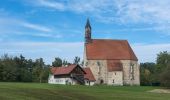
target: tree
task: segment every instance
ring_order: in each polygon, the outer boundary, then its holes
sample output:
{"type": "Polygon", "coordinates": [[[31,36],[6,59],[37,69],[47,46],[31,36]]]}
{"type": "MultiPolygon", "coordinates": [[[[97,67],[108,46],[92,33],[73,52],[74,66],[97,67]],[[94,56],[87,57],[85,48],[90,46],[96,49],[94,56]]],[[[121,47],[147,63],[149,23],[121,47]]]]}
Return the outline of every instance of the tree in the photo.
{"type": "Polygon", "coordinates": [[[40,82],[48,82],[49,73],[50,73],[49,67],[45,66],[47,67],[44,67],[41,73],[41,77],[42,81],[40,82]]]}
{"type": "Polygon", "coordinates": [[[3,67],[2,62],[0,58],[0,81],[4,80],[3,79],[3,75],[4,65],[3,67]]]}
{"type": "Polygon", "coordinates": [[[57,56],[53,62],[52,61],[52,66],[55,67],[61,67],[63,63],[62,64],[62,59],[61,59],[58,57],[57,56]]]}
{"type": "Polygon", "coordinates": [[[43,59],[44,58],[38,58],[40,59],[36,59],[34,68],[33,69],[33,81],[38,82],[40,82],[41,84],[43,75],[43,70],[45,66],[43,59]]]}
{"type": "Polygon", "coordinates": [[[17,64],[13,61],[12,57],[9,57],[6,53],[5,55],[1,57],[1,65],[0,63],[1,69],[1,77],[2,81],[16,81],[17,77],[17,71],[16,67],[17,69],[17,64]]]}
{"type": "Polygon", "coordinates": [[[80,62],[80,57],[76,56],[74,59],[74,63],[73,61],[74,64],[79,64],[80,62]]]}
{"type": "Polygon", "coordinates": [[[161,72],[165,70],[170,62],[170,54],[166,51],[162,51],[164,52],[160,52],[157,56],[157,72],[161,72]]]}
{"type": "Polygon", "coordinates": [[[63,61],[62,65],[66,66],[67,64],[68,66],[68,61],[64,60],[63,61]]]}
{"type": "Polygon", "coordinates": [[[140,77],[141,85],[152,85],[152,84],[154,81],[154,74],[156,66],[156,64],[155,63],[151,63],[147,62],[145,63],[141,63],[140,66],[140,77]]]}
{"type": "Polygon", "coordinates": [[[47,82],[48,78],[49,69],[49,65],[45,65],[45,64],[42,58],[37,59],[34,61],[31,59],[25,59],[25,57],[21,55],[19,57],[15,56],[16,57],[9,56],[6,54],[0,58],[0,81],[7,81],[24,82],[47,82]]]}
{"type": "Polygon", "coordinates": [[[162,51],[164,52],[160,52],[157,56],[157,67],[156,72],[159,73],[158,76],[158,80],[161,84],[161,85],[165,86],[170,87],[170,74],[169,76],[170,70],[170,54],[166,51],[162,51]]]}
{"type": "Polygon", "coordinates": [[[170,65],[169,65],[164,72],[161,73],[160,77],[161,85],[164,86],[169,87],[170,89],[170,65]]]}

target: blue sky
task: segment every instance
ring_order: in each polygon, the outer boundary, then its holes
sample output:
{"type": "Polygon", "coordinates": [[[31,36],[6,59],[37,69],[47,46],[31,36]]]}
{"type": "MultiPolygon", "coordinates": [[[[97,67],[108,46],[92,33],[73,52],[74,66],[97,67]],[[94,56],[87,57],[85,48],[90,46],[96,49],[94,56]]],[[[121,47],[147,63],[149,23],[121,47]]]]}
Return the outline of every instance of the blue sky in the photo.
{"type": "Polygon", "coordinates": [[[162,51],[170,51],[170,1],[168,0],[113,0],[50,0],[3,0],[0,4],[0,55],[7,53],[12,56],[22,54],[27,58],[31,58],[33,59],[41,57],[44,58],[45,62],[49,64],[53,61],[54,57],[58,56],[71,62],[75,56],[83,57],[84,28],[87,18],[90,18],[92,29],[92,38],[117,39],[124,39],[128,40],[138,58],[140,62],[155,62],[156,54],[162,51]]]}

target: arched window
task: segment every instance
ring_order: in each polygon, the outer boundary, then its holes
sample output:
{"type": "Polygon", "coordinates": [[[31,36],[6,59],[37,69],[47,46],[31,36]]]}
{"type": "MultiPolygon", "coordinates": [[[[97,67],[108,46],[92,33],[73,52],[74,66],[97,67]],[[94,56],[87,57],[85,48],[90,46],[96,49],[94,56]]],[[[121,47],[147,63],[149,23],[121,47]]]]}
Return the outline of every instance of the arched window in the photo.
{"type": "Polygon", "coordinates": [[[99,61],[97,62],[98,70],[99,75],[101,71],[101,65],[99,61]]]}
{"type": "Polygon", "coordinates": [[[131,80],[134,80],[134,64],[130,64],[130,72],[131,80]]]}

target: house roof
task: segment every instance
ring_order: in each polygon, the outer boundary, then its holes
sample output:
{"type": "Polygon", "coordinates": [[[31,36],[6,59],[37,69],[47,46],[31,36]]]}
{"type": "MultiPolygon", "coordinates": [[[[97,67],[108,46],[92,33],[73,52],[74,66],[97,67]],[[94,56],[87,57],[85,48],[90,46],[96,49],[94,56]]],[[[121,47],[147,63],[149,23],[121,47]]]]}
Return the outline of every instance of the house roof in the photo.
{"type": "Polygon", "coordinates": [[[86,73],[84,76],[84,78],[90,80],[91,81],[95,81],[95,79],[90,69],[91,68],[84,68],[84,70],[86,73]]]}
{"type": "Polygon", "coordinates": [[[97,39],[93,39],[91,43],[87,43],[85,44],[86,48],[86,51],[87,59],[92,60],[133,60],[137,61],[138,60],[132,49],[129,44],[127,40],[115,40],[97,39]]]}
{"type": "Polygon", "coordinates": [[[80,67],[85,74],[85,72],[80,66],[75,64],[74,64],[70,64],[72,65],[68,65],[66,68],[66,66],[56,67],[52,67],[51,70],[52,74],[55,75],[66,75],[71,73],[76,67],[80,67]]]}

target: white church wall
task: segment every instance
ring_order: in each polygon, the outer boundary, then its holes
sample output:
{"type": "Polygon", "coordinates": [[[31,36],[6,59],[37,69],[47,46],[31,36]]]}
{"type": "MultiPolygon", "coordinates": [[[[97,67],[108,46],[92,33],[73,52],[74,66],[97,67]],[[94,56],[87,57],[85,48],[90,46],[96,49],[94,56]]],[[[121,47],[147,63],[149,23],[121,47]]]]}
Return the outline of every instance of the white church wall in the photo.
{"type": "Polygon", "coordinates": [[[98,83],[96,84],[100,83],[101,80],[103,80],[103,83],[106,84],[107,84],[108,79],[106,78],[108,78],[107,73],[107,65],[106,60],[86,60],[85,65],[85,67],[89,67],[91,70],[96,80],[95,83],[98,83]]]}
{"type": "Polygon", "coordinates": [[[107,64],[106,62],[108,61],[104,60],[86,60],[85,65],[85,66],[90,67],[91,70],[96,80],[95,84],[96,83],[100,83],[100,79],[103,79],[104,83],[104,84],[108,84],[109,85],[113,84],[113,79],[114,77],[116,83],[114,83],[115,85],[120,84],[118,85],[122,85],[123,82],[123,85],[140,85],[140,78],[139,65],[137,61],[127,60],[121,60],[121,61],[123,65],[123,69],[122,74],[120,73],[117,74],[121,74],[116,76],[116,77],[111,74],[113,74],[112,72],[108,72],[107,68],[107,64]],[[99,68],[98,64],[99,62],[101,67],[100,72],[100,76],[99,73],[99,68]],[[133,78],[132,75],[132,67],[131,67],[133,64],[133,78]]]}
{"type": "Polygon", "coordinates": [[[123,84],[126,85],[140,85],[140,77],[139,66],[137,61],[127,60],[121,60],[121,61],[123,65],[123,84]]]}
{"type": "Polygon", "coordinates": [[[123,75],[122,71],[114,71],[112,72],[108,72],[108,85],[122,86],[123,84],[123,75]]]}

